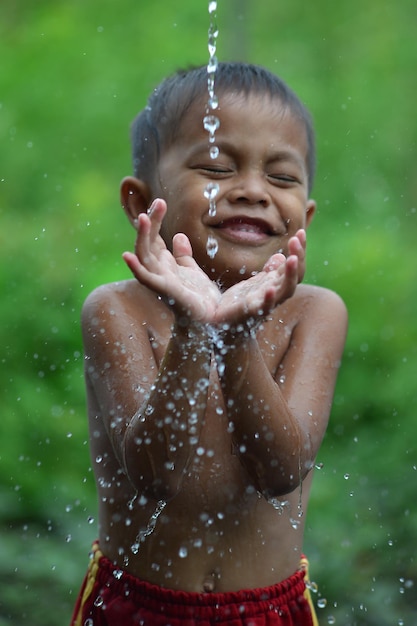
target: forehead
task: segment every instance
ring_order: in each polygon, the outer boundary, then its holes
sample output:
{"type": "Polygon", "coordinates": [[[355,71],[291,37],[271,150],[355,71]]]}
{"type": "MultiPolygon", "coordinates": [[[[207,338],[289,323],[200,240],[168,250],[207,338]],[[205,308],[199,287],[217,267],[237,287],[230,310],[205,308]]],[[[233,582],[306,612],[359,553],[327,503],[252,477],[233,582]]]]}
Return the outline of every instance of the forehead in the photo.
{"type": "MultiPolygon", "coordinates": [[[[277,142],[287,144],[298,150],[305,158],[308,151],[308,141],[305,121],[278,97],[265,93],[253,93],[249,94],[224,92],[218,95],[219,101],[219,108],[208,113],[219,119],[220,125],[215,134],[216,140],[221,138],[226,134],[241,142],[245,138],[250,142],[255,141],[259,143],[264,142],[270,145],[277,142]]],[[[175,142],[186,143],[202,140],[208,141],[209,134],[204,128],[203,119],[207,113],[207,101],[203,97],[194,101],[184,114],[180,123],[177,127],[177,136],[175,142]]]]}

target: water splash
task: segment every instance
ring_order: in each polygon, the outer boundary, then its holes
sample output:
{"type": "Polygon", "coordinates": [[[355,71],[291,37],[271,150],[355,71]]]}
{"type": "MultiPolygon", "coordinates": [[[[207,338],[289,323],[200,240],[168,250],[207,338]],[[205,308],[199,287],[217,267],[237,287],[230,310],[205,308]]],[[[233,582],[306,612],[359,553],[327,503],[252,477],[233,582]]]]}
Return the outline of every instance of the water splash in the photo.
{"type": "Polygon", "coordinates": [[[132,553],[137,554],[140,548],[141,544],[143,544],[147,537],[151,535],[155,528],[158,519],[167,504],[165,500],[161,500],[157,502],[156,509],[150,518],[147,527],[144,529],[139,531],[135,542],[131,547],[132,553]]]}
{"type": "Polygon", "coordinates": [[[281,516],[284,511],[290,507],[290,504],[288,500],[282,501],[277,498],[273,497],[272,497],[268,499],[268,503],[272,505],[275,510],[276,510],[281,516]]]}

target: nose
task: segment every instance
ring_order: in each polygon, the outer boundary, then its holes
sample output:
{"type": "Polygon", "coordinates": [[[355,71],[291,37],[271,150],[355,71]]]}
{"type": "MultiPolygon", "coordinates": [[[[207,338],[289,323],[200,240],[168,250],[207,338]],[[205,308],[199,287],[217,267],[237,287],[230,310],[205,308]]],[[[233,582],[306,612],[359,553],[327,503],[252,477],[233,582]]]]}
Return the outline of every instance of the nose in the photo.
{"type": "Polygon", "coordinates": [[[230,203],[235,204],[258,205],[264,207],[269,206],[271,199],[267,188],[267,184],[264,176],[260,173],[250,172],[252,173],[243,174],[233,180],[233,183],[227,195],[230,203]]]}

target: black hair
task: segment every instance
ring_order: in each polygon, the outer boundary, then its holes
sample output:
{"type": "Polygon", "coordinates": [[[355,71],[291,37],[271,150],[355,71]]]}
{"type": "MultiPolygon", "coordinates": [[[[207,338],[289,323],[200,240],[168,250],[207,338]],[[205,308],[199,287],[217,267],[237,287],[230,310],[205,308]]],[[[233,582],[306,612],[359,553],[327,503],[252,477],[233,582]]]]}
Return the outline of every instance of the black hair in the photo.
{"type": "MultiPolygon", "coordinates": [[[[178,135],[183,118],[194,102],[208,97],[208,75],[206,65],[200,67],[178,71],[161,82],[150,95],[147,106],[137,116],[132,123],[131,132],[133,167],[135,176],[150,183],[156,170],[161,151],[172,145],[178,135]]],[[[314,128],[310,114],[298,97],[283,80],[268,70],[258,65],[236,62],[220,62],[215,73],[215,92],[218,97],[225,93],[233,95],[268,94],[272,99],[276,98],[294,114],[305,127],[308,147],[306,161],[308,176],[309,191],[311,190],[314,177],[316,160],[314,128]]],[[[205,113],[204,107],[202,107],[202,119],[205,113]]]]}

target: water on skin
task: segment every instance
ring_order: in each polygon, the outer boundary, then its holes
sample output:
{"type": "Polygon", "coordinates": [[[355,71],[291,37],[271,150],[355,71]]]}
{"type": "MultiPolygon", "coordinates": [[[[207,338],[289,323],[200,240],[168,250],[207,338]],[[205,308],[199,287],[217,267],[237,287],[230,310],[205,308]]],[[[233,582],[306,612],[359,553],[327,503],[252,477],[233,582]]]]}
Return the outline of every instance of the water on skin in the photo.
{"type": "Polygon", "coordinates": [[[154,512],[151,516],[147,526],[144,530],[139,531],[135,543],[131,547],[132,553],[137,554],[140,548],[141,544],[145,541],[148,536],[152,534],[156,526],[157,521],[160,515],[166,506],[166,502],[162,500],[158,501],[158,502],[154,512]]]}

